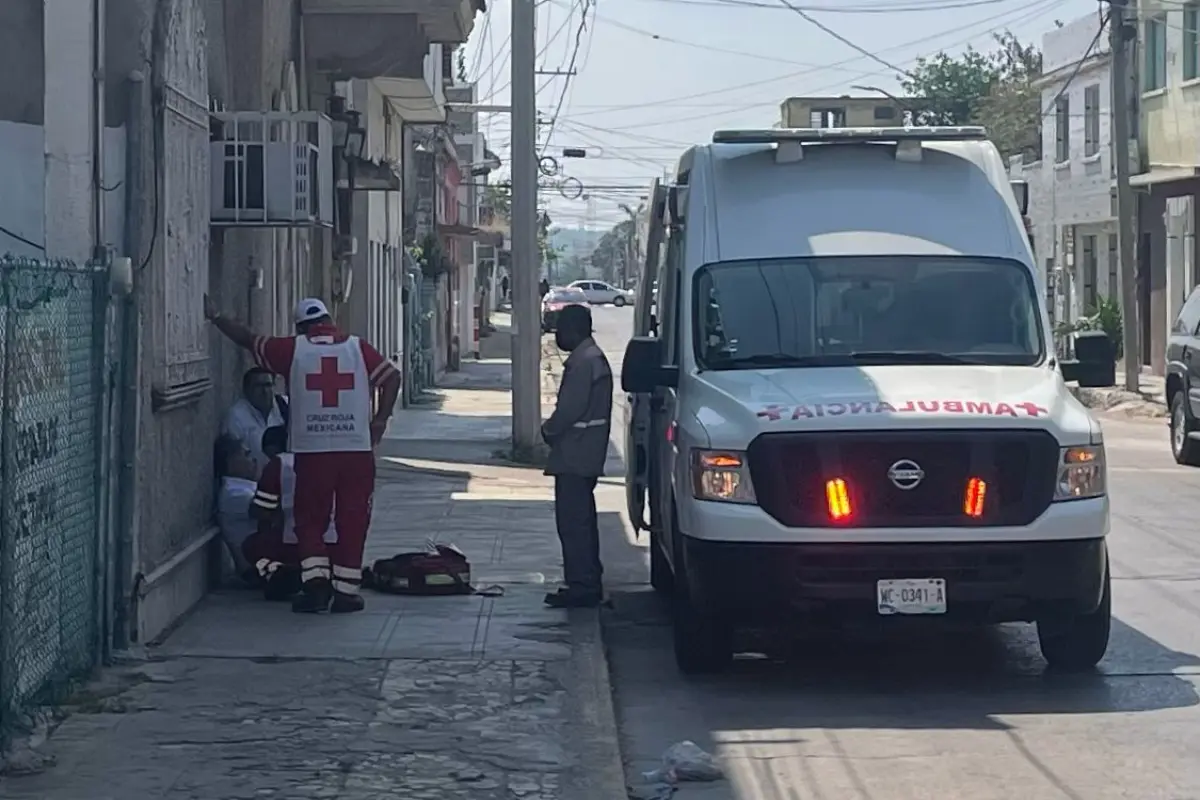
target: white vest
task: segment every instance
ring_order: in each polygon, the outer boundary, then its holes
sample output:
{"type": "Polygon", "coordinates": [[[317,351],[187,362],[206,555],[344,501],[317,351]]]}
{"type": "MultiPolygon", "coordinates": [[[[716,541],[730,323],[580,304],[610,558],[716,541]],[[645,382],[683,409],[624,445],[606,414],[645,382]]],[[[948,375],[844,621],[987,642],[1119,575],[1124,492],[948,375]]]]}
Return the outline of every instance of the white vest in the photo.
{"type": "Polygon", "coordinates": [[[371,451],[372,447],[369,425],[372,411],[372,393],[359,339],[353,335],[339,343],[327,336],[306,337],[297,336],[288,384],[290,404],[289,450],[298,453],[371,451]]]}
{"type": "MultiPolygon", "coordinates": [[[[280,478],[281,500],[280,506],[284,517],[282,537],[285,544],[296,544],[298,540],[295,531],[294,518],[295,478],[294,457],[292,453],[282,453],[278,456],[280,460],[280,478]]],[[[337,535],[332,513],[330,523],[324,535],[324,543],[329,544],[337,543],[337,535]]]]}

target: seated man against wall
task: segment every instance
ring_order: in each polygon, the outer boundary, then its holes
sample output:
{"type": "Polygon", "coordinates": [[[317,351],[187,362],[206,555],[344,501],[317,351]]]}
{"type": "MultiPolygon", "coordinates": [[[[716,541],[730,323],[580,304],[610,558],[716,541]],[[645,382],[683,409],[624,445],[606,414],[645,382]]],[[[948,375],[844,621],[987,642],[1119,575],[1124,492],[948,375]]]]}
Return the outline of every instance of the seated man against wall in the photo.
{"type": "Polygon", "coordinates": [[[216,516],[220,531],[234,561],[237,572],[244,580],[256,582],[256,573],[251,564],[243,555],[243,544],[256,530],[257,524],[250,514],[251,503],[255,495],[257,468],[246,447],[239,439],[225,433],[216,442],[214,456],[214,473],[218,479],[216,502],[216,516]]]}
{"type": "Polygon", "coordinates": [[[242,383],[242,396],[228,410],[222,428],[223,433],[237,438],[248,451],[256,466],[256,476],[261,473],[269,459],[263,452],[261,446],[262,437],[268,428],[287,425],[288,405],[286,397],[276,393],[276,379],[272,373],[260,367],[253,367],[245,372],[242,383]]]}
{"type": "MultiPolygon", "coordinates": [[[[264,432],[261,445],[269,460],[259,479],[250,511],[259,524],[256,534],[246,541],[243,554],[254,567],[262,583],[268,600],[290,599],[301,588],[298,543],[294,524],[295,480],[294,455],[287,451],[287,430],[283,427],[271,427],[264,432]]],[[[332,514],[329,527],[324,536],[324,542],[330,545],[338,541],[332,514]]]]}

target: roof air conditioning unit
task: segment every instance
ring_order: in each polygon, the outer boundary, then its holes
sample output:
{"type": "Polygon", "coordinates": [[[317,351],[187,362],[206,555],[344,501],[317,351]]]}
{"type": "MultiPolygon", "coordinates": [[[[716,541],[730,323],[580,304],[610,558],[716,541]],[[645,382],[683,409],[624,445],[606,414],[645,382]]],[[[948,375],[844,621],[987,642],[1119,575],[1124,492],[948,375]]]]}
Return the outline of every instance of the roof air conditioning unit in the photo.
{"type": "Polygon", "coordinates": [[[332,125],[328,117],[317,112],[254,112],[221,112],[213,115],[217,121],[211,142],[211,223],[216,226],[243,227],[293,227],[333,226],[333,188],[332,125]]]}

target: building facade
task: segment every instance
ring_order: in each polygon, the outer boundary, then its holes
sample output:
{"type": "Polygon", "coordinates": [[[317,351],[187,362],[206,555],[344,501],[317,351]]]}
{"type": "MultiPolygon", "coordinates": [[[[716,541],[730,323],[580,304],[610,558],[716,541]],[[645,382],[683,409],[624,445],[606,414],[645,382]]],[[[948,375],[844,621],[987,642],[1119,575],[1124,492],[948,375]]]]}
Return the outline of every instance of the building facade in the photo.
{"type": "Polygon", "coordinates": [[[1200,3],[1147,0],[1138,3],[1138,39],[1134,63],[1140,107],[1140,168],[1131,180],[1140,197],[1138,256],[1139,272],[1138,291],[1147,312],[1140,318],[1143,359],[1158,374],[1164,373],[1165,346],[1169,331],[1188,293],[1200,280],[1197,268],[1196,230],[1197,194],[1200,189],[1200,56],[1200,3]]]}
{"type": "Polygon", "coordinates": [[[1030,188],[1030,211],[1035,253],[1046,271],[1049,304],[1055,324],[1068,323],[1093,312],[1104,299],[1120,300],[1120,287],[1111,138],[1111,58],[1107,46],[1092,47],[1101,21],[1091,14],[1044,35],[1042,44],[1043,76],[1039,84],[1043,113],[1040,152],[1010,160],[1011,177],[1027,181],[1030,188]]]}
{"type": "Polygon", "coordinates": [[[47,696],[116,647],[155,640],[203,596],[219,575],[220,546],[214,520],[213,441],[250,361],[203,321],[204,295],[261,333],[287,333],[296,300],[312,294],[327,297],[339,321],[372,338],[390,356],[405,346],[396,267],[403,244],[403,182],[393,174],[411,148],[405,120],[444,121],[441,50],[466,41],[482,0],[262,0],[222,4],[205,0],[10,0],[0,5],[0,64],[11,78],[0,89],[0,173],[8,190],[0,204],[0,281],[31,293],[5,291],[7,321],[29,336],[4,345],[0,367],[22,386],[21,400],[0,422],[31,446],[5,458],[6,513],[16,513],[29,497],[35,509],[12,520],[30,534],[0,543],[6,613],[0,616],[0,738],[23,701],[47,696]],[[45,586],[57,612],[47,617],[30,585],[45,586]],[[54,461],[69,450],[79,469],[54,461]]]}

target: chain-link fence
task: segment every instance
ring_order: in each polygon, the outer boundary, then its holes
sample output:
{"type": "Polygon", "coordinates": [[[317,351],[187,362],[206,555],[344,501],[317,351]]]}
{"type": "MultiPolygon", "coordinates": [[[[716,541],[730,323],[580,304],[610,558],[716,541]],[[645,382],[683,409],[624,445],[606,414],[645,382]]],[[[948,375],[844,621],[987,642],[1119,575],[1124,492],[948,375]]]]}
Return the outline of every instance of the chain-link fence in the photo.
{"type": "Polygon", "coordinates": [[[0,743],[22,723],[22,710],[44,702],[53,702],[73,678],[91,670],[103,649],[104,597],[110,557],[105,538],[108,473],[104,449],[111,412],[110,336],[114,312],[110,307],[107,271],[100,266],[0,257],[0,743]]]}

